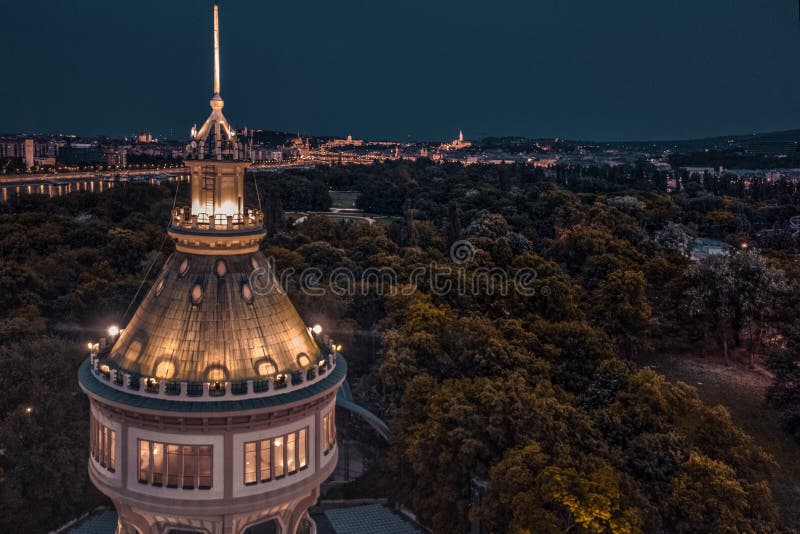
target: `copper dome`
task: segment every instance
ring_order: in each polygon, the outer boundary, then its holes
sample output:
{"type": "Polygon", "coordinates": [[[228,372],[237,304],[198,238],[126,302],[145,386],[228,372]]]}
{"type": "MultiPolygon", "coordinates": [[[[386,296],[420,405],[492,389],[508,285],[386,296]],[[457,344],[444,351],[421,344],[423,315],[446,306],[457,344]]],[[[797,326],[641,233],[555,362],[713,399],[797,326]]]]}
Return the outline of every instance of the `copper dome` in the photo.
{"type": "Polygon", "coordinates": [[[167,261],[157,279],[110,352],[107,363],[123,371],[174,382],[207,382],[273,378],[277,375],[306,369],[317,364],[321,356],[320,350],[288,297],[266,270],[267,263],[263,253],[224,255],[204,255],[175,252],[167,261]]]}

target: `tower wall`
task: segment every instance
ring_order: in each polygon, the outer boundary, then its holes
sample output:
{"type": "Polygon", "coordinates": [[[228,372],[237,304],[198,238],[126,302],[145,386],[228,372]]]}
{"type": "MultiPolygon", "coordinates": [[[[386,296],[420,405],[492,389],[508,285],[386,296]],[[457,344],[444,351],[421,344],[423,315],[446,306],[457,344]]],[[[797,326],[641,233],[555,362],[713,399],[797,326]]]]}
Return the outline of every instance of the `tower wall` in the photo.
{"type": "MultiPolygon", "coordinates": [[[[319,486],[335,470],[337,450],[335,444],[325,452],[323,432],[324,417],[335,410],[335,388],[301,402],[283,405],[274,410],[259,413],[259,418],[244,416],[239,412],[215,414],[207,417],[176,417],[175,413],[154,411],[144,414],[90,394],[92,426],[102,425],[114,431],[115,463],[113,471],[92,456],[89,462],[89,474],[95,486],[111,498],[118,512],[121,534],[168,534],[172,529],[210,534],[242,534],[248,527],[274,519],[281,534],[294,533],[308,509],[319,498],[319,486]],[[166,444],[213,446],[213,481],[209,489],[185,489],[181,487],[167,487],[165,477],[159,485],[153,485],[153,467],[146,482],[141,480],[140,444],[144,441],[166,444]],[[305,467],[295,466],[296,472],[249,484],[245,478],[246,460],[245,444],[287,435],[307,428],[307,462],[305,467]]],[[[153,460],[152,447],[148,459],[153,460]]]]}

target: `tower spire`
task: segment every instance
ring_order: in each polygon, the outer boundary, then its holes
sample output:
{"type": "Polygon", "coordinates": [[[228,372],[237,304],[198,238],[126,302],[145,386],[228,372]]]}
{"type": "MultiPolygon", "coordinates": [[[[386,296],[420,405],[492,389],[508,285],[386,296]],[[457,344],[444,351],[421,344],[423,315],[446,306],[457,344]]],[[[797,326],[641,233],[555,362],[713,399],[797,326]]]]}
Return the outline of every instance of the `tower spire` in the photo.
{"type": "Polygon", "coordinates": [[[218,0],[215,0],[213,6],[213,32],[214,54],[214,98],[220,97],[220,53],[219,30],[218,0]]]}

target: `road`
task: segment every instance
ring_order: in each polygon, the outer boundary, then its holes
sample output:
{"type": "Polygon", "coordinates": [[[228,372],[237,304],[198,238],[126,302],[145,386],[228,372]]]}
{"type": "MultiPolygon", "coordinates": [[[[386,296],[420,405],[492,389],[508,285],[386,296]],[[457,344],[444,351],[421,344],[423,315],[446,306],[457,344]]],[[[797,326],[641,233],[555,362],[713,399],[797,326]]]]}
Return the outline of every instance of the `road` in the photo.
{"type": "MultiPolygon", "coordinates": [[[[126,177],[141,175],[154,175],[161,174],[171,176],[190,174],[188,166],[178,168],[155,168],[94,171],[65,172],[59,173],[25,174],[10,174],[0,176],[0,185],[14,185],[47,182],[54,181],[63,182],[105,179],[113,179],[117,176],[126,177]]],[[[285,168],[305,168],[326,163],[319,161],[301,160],[277,163],[254,163],[251,168],[255,170],[277,170],[285,168]]]]}

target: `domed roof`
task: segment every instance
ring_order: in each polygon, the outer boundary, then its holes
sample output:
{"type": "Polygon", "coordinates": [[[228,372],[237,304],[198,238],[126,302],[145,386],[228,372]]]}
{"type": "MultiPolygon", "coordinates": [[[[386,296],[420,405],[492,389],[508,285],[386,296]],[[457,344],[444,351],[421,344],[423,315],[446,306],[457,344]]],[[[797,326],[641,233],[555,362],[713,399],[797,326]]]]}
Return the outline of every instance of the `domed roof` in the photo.
{"type": "Polygon", "coordinates": [[[167,261],[155,283],[110,351],[107,363],[123,371],[174,382],[235,381],[264,378],[309,368],[322,358],[319,348],[287,296],[266,268],[267,263],[263,253],[215,256],[175,252],[167,261]]]}

